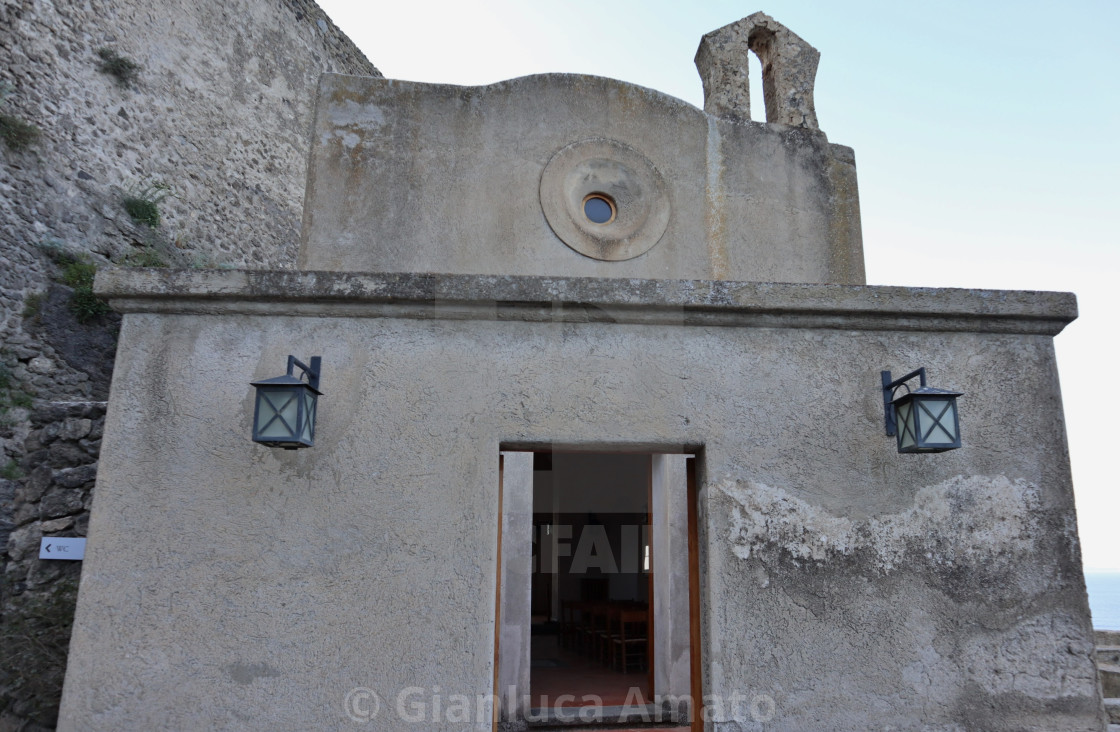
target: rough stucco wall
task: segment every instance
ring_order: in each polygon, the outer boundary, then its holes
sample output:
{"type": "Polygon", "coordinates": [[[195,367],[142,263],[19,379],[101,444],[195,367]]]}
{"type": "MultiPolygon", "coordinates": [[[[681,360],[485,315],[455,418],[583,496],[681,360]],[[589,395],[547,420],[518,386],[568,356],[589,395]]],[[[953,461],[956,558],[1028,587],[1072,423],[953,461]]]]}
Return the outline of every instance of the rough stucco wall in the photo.
{"type": "MultiPolygon", "coordinates": [[[[713,729],[947,730],[1102,729],[1051,338],[1047,336],[959,332],[462,320],[461,303],[436,300],[425,319],[126,314],[101,463],[102,490],[95,505],[60,729],[231,726],[249,729],[349,728],[343,700],[352,687],[367,686],[383,698],[382,713],[364,729],[400,730],[394,702],[400,690],[419,685],[430,707],[434,684],[443,696],[489,694],[493,679],[498,444],[702,445],[701,522],[705,694],[770,695],[775,713],[765,727],[744,709],[716,711],[713,729]],[[964,449],[938,455],[900,456],[882,430],[879,369],[927,366],[933,384],[961,389],[964,449]],[[325,359],[317,446],[295,454],[250,444],[251,380],[276,373],[292,345],[325,359]]],[[[490,729],[484,722],[425,721],[424,730],[490,729]]]]}

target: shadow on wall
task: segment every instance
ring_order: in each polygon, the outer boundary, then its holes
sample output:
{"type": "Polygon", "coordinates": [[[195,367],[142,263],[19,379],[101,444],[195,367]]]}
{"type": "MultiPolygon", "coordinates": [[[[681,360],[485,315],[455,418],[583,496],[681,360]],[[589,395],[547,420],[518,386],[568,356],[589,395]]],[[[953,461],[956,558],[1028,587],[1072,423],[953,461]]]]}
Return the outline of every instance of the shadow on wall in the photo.
{"type": "Polygon", "coordinates": [[[107,400],[115,355],[121,316],[112,312],[94,314],[84,322],[79,322],[79,316],[72,305],[73,289],[53,282],[40,302],[38,313],[23,320],[24,329],[33,337],[45,342],[72,368],[89,375],[90,399],[100,401],[107,400]]]}

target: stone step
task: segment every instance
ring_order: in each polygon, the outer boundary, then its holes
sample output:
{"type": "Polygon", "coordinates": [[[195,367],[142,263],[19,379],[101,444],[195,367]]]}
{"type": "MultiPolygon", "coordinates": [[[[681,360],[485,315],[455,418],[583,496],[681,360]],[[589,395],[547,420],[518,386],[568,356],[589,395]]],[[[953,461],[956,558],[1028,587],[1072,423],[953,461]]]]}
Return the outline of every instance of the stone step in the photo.
{"type": "Polygon", "coordinates": [[[1120,665],[1104,664],[1098,663],[1098,670],[1100,678],[1103,696],[1106,698],[1120,698],[1120,665]]]}
{"type": "Polygon", "coordinates": [[[1120,646],[1106,646],[1098,645],[1095,650],[1095,659],[1098,664],[1120,665],[1120,646]]]}
{"type": "Polygon", "coordinates": [[[1120,724],[1120,699],[1110,698],[1112,699],[1105,699],[1104,703],[1110,725],[1116,724],[1120,724]]]}
{"type": "Polygon", "coordinates": [[[535,708],[530,711],[528,725],[532,729],[550,730],[567,729],[577,732],[585,729],[600,728],[605,725],[636,725],[644,729],[661,728],[676,729],[679,724],[680,710],[660,709],[652,704],[643,705],[629,704],[620,706],[541,708],[535,708]]]}
{"type": "Polygon", "coordinates": [[[1120,646],[1120,631],[1116,630],[1102,630],[1098,629],[1094,631],[1096,646],[1120,646]]]}

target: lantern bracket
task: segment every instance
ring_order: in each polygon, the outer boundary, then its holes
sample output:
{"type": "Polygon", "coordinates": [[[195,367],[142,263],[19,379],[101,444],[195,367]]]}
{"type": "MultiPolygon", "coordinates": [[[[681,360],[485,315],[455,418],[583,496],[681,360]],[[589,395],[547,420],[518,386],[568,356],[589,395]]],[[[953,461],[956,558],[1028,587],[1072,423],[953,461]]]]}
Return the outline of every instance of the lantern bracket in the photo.
{"type": "Polygon", "coordinates": [[[897,379],[892,380],[890,370],[881,371],[885,426],[887,436],[896,436],[897,428],[894,410],[892,408],[892,404],[896,390],[906,382],[916,377],[920,378],[920,388],[927,387],[925,367],[921,367],[897,379]]]}
{"type": "Polygon", "coordinates": [[[315,356],[310,359],[310,365],[305,364],[301,361],[292,355],[288,355],[287,376],[294,377],[294,368],[299,367],[306,376],[308,380],[308,385],[313,389],[318,390],[320,381],[321,361],[321,357],[315,356]]]}

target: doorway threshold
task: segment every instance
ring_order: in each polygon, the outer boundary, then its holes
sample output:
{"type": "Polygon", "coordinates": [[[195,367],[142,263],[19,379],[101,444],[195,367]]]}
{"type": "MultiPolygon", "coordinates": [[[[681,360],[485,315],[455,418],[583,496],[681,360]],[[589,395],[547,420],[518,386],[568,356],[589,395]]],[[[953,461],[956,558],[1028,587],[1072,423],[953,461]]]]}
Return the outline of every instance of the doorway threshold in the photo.
{"type": "Polygon", "coordinates": [[[599,706],[535,708],[531,709],[527,722],[530,729],[543,731],[550,730],[610,729],[624,725],[636,729],[656,729],[675,728],[682,724],[676,712],[653,704],[631,704],[614,706],[599,706]]]}

